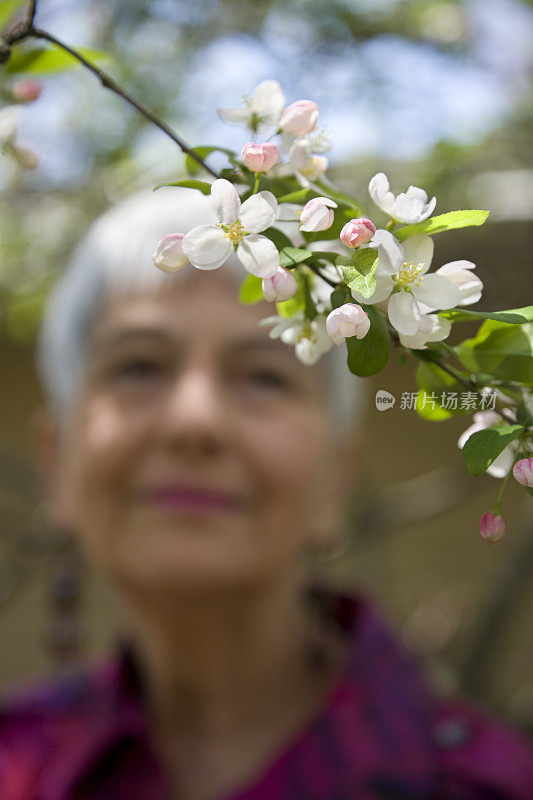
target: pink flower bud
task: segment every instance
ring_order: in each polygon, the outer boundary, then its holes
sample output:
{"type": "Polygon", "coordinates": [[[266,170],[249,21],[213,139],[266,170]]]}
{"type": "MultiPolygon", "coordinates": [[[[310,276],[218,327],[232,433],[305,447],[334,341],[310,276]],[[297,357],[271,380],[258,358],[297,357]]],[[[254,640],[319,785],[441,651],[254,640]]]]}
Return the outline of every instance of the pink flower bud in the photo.
{"type": "Polygon", "coordinates": [[[522,459],[516,462],[513,467],[513,477],[522,485],[528,487],[533,487],[533,457],[522,459]]]}
{"type": "Polygon", "coordinates": [[[278,128],[295,136],[303,136],[310,132],[316,125],[319,111],[316,103],[308,100],[300,100],[289,105],[285,110],[279,122],[278,128]]]}
{"type": "Polygon", "coordinates": [[[498,543],[504,534],[505,528],[505,523],[503,517],[490,512],[485,512],[480,519],[480,533],[484,540],[491,543],[498,543]]]}
{"type": "Polygon", "coordinates": [[[333,209],[337,207],[337,203],[330,199],[325,197],[316,197],[307,202],[301,213],[300,220],[300,230],[308,232],[314,232],[328,229],[333,224],[334,218],[334,213],[333,209]]]}
{"type": "Polygon", "coordinates": [[[367,314],[359,304],[347,303],[335,309],[328,316],[326,322],[327,332],[336,345],[341,345],[346,338],[354,336],[361,340],[367,334],[370,327],[370,321],[367,314]]]}
{"type": "Polygon", "coordinates": [[[42,89],[42,85],[39,81],[31,80],[24,80],[22,81],[18,81],[11,89],[11,93],[14,99],[20,102],[29,102],[35,100],[40,96],[42,89]]]}
{"type": "Polygon", "coordinates": [[[296,280],[291,272],[279,266],[276,273],[273,276],[262,279],[262,288],[265,299],[270,302],[274,301],[281,302],[290,299],[295,293],[298,287],[296,280]]]}
{"type": "Polygon", "coordinates": [[[241,156],[246,167],[253,172],[266,172],[271,169],[278,160],[279,156],[279,152],[277,147],[274,143],[268,142],[257,144],[250,142],[245,144],[242,150],[241,156]]]}
{"type": "Polygon", "coordinates": [[[183,253],[182,242],[184,234],[180,233],[169,233],[162,238],[158,244],[153,256],[153,261],[155,266],[165,272],[169,273],[178,271],[185,267],[189,262],[188,257],[183,253]]]}
{"type": "Polygon", "coordinates": [[[367,218],[358,218],[351,220],[345,224],[340,233],[341,241],[350,248],[354,248],[369,242],[372,238],[376,230],[374,224],[367,218]]]}

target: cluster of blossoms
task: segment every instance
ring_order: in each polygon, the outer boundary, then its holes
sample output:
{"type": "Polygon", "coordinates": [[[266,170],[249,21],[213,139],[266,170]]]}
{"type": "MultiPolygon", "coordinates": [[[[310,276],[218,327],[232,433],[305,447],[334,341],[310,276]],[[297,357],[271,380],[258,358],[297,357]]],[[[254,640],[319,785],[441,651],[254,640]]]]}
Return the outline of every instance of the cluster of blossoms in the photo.
{"type": "MultiPolygon", "coordinates": [[[[431,218],[437,202],[422,189],[411,185],[406,192],[394,195],[384,172],[376,174],[369,182],[368,192],[375,206],[389,218],[384,228],[366,216],[351,216],[359,205],[321,179],[329,163],[323,153],[328,146],[324,133],[316,132],[319,110],[311,100],[299,100],[288,105],[279,83],[271,80],[262,82],[240,108],[217,110],[224,120],[244,125],[265,140],[245,142],[239,158],[232,159],[231,180],[219,177],[210,185],[199,182],[197,188],[210,193],[215,222],[198,226],[187,232],[168,233],[159,243],[154,254],[154,265],[170,273],[189,265],[202,270],[219,269],[234,252],[255,288],[265,300],[276,303],[278,313],[261,321],[271,327],[270,336],[295,347],[296,356],[305,364],[313,364],[333,346],[346,343],[352,355],[364,349],[362,372],[348,360],[353,373],[370,376],[386,365],[389,341],[416,353],[441,346],[450,333],[454,313],[480,300],[483,285],[470,261],[457,259],[430,272],[434,249],[431,233],[471,224],[482,224],[488,212],[454,212],[431,218]],[[367,365],[378,350],[384,356],[371,371],[367,365]],[[476,220],[464,223],[463,214],[473,214],[476,220]],[[287,180],[295,189],[287,193],[287,180]],[[279,146],[271,140],[279,135],[279,146]]],[[[524,447],[525,437],[517,437],[491,460],[487,472],[500,478],[512,474],[524,486],[533,486],[533,458],[518,459],[519,447],[524,447]]],[[[496,542],[505,530],[498,503],[481,518],[480,530],[486,540],[496,542]]],[[[471,436],[501,423],[504,417],[495,410],[474,415],[474,423],[458,441],[462,448],[471,436]]],[[[507,422],[512,416],[512,409],[507,409],[507,422]]]]}
{"type": "MultiPolygon", "coordinates": [[[[31,150],[18,144],[17,140],[21,109],[19,105],[14,104],[0,108],[0,152],[14,159],[18,166],[25,170],[35,169],[39,161],[38,156],[31,150]]],[[[17,83],[12,87],[11,92],[12,99],[18,103],[26,103],[36,100],[41,92],[41,84],[37,81],[24,80],[17,83]]]]}

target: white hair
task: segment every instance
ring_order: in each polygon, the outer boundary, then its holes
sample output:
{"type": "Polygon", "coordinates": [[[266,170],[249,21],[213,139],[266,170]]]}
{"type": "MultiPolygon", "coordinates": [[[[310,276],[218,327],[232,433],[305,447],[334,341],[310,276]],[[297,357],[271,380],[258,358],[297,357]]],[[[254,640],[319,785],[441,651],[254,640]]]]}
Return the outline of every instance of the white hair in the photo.
{"type": "MultiPolygon", "coordinates": [[[[75,251],[72,260],[52,291],[40,330],[37,348],[37,367],[46,395],[57,418],[61,419],[72,403],[83,374],[87,340],[92,326],[104,300],[110,292],[124,294],[136,293],[142,290],[154,290],[180,279],[182,273],[166,274],[153,266],[152,257],[158,241],[169,232],[186,233],[197,225],[216,222],[210,199],[196,190],[167,187],[154,192],[143,191],[133,195],[107,211],[95,221],[75,251]]],[[[364,380],[351,375],[347,369],[345,347],[335,347],[324,357],[327,375],[329,401],[335,424],[342,429],[352,428],[358,422],[365,405],[364,380]]],[[[245,276],[245,271],[233,254],[223,266],[239,284],[245,276]]]]}

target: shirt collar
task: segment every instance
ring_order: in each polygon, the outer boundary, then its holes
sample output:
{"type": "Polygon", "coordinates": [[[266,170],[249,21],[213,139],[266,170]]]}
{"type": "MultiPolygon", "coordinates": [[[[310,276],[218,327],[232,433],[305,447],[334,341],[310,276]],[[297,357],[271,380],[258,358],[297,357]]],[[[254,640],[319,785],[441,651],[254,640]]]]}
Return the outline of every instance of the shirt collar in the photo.
{"type": "MultiPolygon", "coordinates": [[[[365,786],[375,786],[373,797],[408,797],[413,799],[426,797],[432,773],[429,745],[426,694],[419,671],[393,639],[371,606],[359,597],[344,594],[328,587],[313,585],[308,590],[310,600],[350,638],[347,658],[342,672],[332,687],[322,710],[270,765],[258,782],[233,800],[265,800],[306,797],[306,785],[312,780],[312,800],[350,800],[365,786]]],[[[98,666],[91,672],[87,696],[70,710],[72,734],[65,743],[65,758],[55,758],[46,775],[42,800],[70,800],[75,794],[75,786],[85,779],[126,740],[137,741],[155,788],[149,797],[166,798],[166,782],[151,750],[147,728],[143,679],[133,649],[123,643],[116,658],[98,666]]]]}

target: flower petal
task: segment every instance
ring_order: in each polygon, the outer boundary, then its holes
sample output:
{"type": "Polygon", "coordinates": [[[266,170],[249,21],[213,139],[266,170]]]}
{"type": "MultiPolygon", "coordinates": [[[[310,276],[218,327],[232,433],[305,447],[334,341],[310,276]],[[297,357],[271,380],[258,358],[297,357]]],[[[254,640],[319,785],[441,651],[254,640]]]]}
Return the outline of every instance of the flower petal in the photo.
{"type": "Polygon", "coordinates": [[[240,221],[246,231],[254,234],[264,230],[272,225],[276,218],[278,209],[277,201],[274,195],[268,191],[263,191],[252,195],[242,204],[239,215],[240,221]]]}
{"type": "Polygon", "coordinates": [[[250,99],[250,106],[251,110],[261,116],[265,123],[273,125],[277,123],[283,112],[286,104],[286,100],[281,86],[277,81],[269,79],[261,82],[255,89],[250,99]]]}
{"type": "Polygon", "coordinates": [[[256,234],[252,234],[245,237],[243,241],[238,245],[237,252],[237,256],[247,271],[261,278],[269,277],[275,274],[279,265],[279,254],[273,242],[266,237],[256,234]]]}
{"type": "Polygon", "coordinates": [[[355,290],[351,291],[353,298],[360,303],[367,304],[375,304],[386,300],[390,295],[395,285],[395,283],[389,275],[380,275],[376,274],[376,287],[373,295],[369,298],[365,298],[355,290]]]}
{"type": "Polygon", "coordinates": [[[427,203],[427,195],[425,191],[417,187],[410,186],[407,192],[399,194],[396,198],[390,212],[392,217],[399,221],[407,223],[414,223],[422,221],[429,217],[436,205],[436,197],[433,197],[431,201],[427,203]]]}
{"type": "Polygon", "coordinates": [[[238,219],[241,206],[240,199],[236,189],[230,182],[224,179],[216,179],[212,185],[211,190],[211,200],[213,209],[218,221],[223,224],[228,225],[232,224],[238,219]]]}
{"type": "Polygon", "coordinates": [[[409,292],[404,291],[400,291],[393,294],[390,298],[388,305],[388,313],[389,319],[394,328],[400,333],[407,335],[412,335],[418,332],[421,315],[415,299],[409,292]]]}
{"type": "Polygon", "coordinates": [[[426,344],[430,337],[433,326],[433,322],[429,316],[422,314],[420,319],[418,331],[412,335],[407,335],[400,333],[400,341],[403,346],[413,349],[426,349],[426,344]]]}
{"type": "Polygon", "coordinates": [[[451,308],[457,305],[460,299],[460,294],[459,289],[453,282],[441,275],[434,274],[427,274],[422,277],[420,285],[413,285],[412,291],[416,299],[435,309],[444,309],[451,308]]]}
{"type": "Polygon", "coordinates": [[[199,269],[209,270],[218,268],[225,262],[232,252],[233,247],[229,239],[225,237],[224,232],[218,226],[208,225],[202,225],[194,228],[185,235],[182,242],[183,252],[187,257],[192,265],[199,269]]]}
{"type": "Polygon", "coordinates": [[[289,152],[289,159],[290,163],[294,169],[298,170],[303,169],[310,156],[309,146],[306,139],[298,139],[291,145],[289,152]]]}
{"type": "Polygon", "coordinates": [[[416,265],[420,264],[424,267],[421,274],[424,274],[430,267],[434,249],[434,243],[432,238],[424,234],[416,234],[406,239],[403,243],[403,249],[406,262],[411,262],[416,265]]]}
{"type": "Polygon", "coordinates": [[[377,270],[383,274],[393,275],[398,273],[401,266],[405,260],[403,249],[398,241],[390,232],[383,230],[377,230],[371,240],[368,246],[372,247],[377,245],[379,257],[377,270]]]}
{"type": "Polygon", "coordinates": [[[428,341],[441,341],[448,337],[451,331],[452,323],[448,320],[443,318],[436,314],[429,314],[433,324],[431,332],[428,341]]]}
{"type": "Polygon", "coordinates": [[[188,265],[189,261],[186,255],[184,254],[182,245],[184,236],[182,233],[169,233],[162,238],[158,244],[154,253],[153,258],[154,265],[163,271],[171,273],[178,271],[188,265]]]}
{"type": "Polygon", "coordinates": [[[487,473],[496,478],[504,478],[512,468],[515,458],[517,450],[517,446],[514,442],[507,446],[506,446],[487,469],[487,473]]]}
{"type": "Polygon", "coordinates": [[[387,176],[383,173],[377,173],[370,181],[368,189],[371,198],[377,206],[387,213],[389,214],[395,200],[395,196],[390,190],[390,186],[387,176]]]}
{"type": "Polygon", "coordinates": [[[462,306],[472,304],[476,302],[481,298],[481,294],[483,287],[483,283],[471,270],[475,269],[476,265],[472,262],[464,260],[449,262],[436,270],[436,274],[442,275],[453,282],[459,287],[460,299],[458,305],[462,306]]]}
{"type": "Polygon", "coordinates": [[[220,118],[228,122],[247,125],[250,116],[250,112],[248,108],[241,107],[239,108],[224,108],[220,107],[216,109],[220,118]]]}

